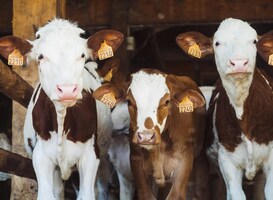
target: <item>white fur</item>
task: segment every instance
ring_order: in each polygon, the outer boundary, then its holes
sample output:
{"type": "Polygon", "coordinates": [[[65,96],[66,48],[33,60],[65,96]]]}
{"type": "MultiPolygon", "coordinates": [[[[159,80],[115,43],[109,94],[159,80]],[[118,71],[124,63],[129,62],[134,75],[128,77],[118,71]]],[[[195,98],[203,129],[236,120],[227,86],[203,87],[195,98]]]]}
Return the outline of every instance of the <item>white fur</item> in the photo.
{"type": "Polygon", "coordinates": [[[250,85],[252,81],[254,68],[255,68],[256,56],[256,46],[253,42],[258,38],[256,31],[247,23],[237,19],[229,18],[221,23],[213,38],[213,47],[215,54],[215,60],[217,68],[223,84],[225,88],[231,104],[235,109],[236,115],[239,120],[243,113],[243,105],[248,95],[250,85]],[[238,79],[234,78],[229,74],[233,71],[229,65],[230,59],[248,59],[248,70],[247,70],[250,74],[244,79],[238,79]],[[220,46],[215,46],[216,42],[219,42],[220,46]]]}
{"type": "Polygon", "coordinates": [[[209,106],[211,95],[212,95],[212,91],[216,88],[213,86],[200,86],[199,88],[204,96],[206,101],[206,109],[207,111],[209,106]]]}
{"type": "MultiPolygon", "coordinates": [[[[0,148],[5,149],[3,150],[11,151],[11,147],[10,142],[6,135],[7,134],[1,133],[0,134],[0,148]]],[[[6,180],[11,178],[11,176],[10,175],[6,173],[0,172],[0,181],[6,181],[6,180]]]]}
{"type": "Polygon", "coordinates": [[[115,108],[111,114],[113,123],[113,134],[110,147],[108,151],[109,157],[114,167],[117,172],[119,183],[120,188],[119,195],[119,200],[132,200],[134,197],[135,187],[133,177],[131,170],[130,161],[130,153],[129,138],[128,136],[129,132],[130,118],[128,110],[128,107],[126,103],[119,103],[115,108]]]}
{"type": "Polygon", "coordinates": [[[165,126],[166,118],[164,119],[162,124],[159,124],[157,120],[157,107],[158,109],[160,99],[167,93],[170,93],[168,88],[166,84],[166,77],[160,74],[149,74],[143,71],[140,71],[132,75],[132,81],[129,87],[131,90],[133,95],[136,102],[137,110],[137,123],[138,129],[137,131],[141,132],[146,130],[144,123],[147,117],[149,117],[153,120],[154,126],[158,126],[160,128],[160,132],[162,132],[165,126]],[[142,97],[145,96],[145,98],[142,97]]]}
{"type": "MultiPolygon", "coordinates": [[[[39,38],[31,42],[33,46],[28,58],[38,61],[38,57],[42,54],[44,58],[39,61],[39,78],[43,89],[49,98],[53,101],[57,114],[58,132],[51,132],[51,138],[47,141],[45,141],[37,135],[33,127],[32,116],[32,111],[37,101],[34,97],[36,90],[40,89],[36,88],[31,99],[27,112],[24,130],[24,140],[28,155],[33,157],[33,163],[38,182],[38,200],[43,200],[63,199],[63,184],[61,178],[65,179],[69,178],[73,166],[76,165],[80,175],[80,188],[77,200],[90,199],[95,199],[95,194],[94,190],[97,171],[100,161],[96,158],[95,151],[93,147],[94,141],[94,136],[84,143],[78,142],[74,143],[68,140],[63,130],[64,119],[66,114],[66,108],[73,105],[77,102],[67,103],[60,102],[56,93],[56,84],[77,84],[80,92],[77,96],[77,100],[82,98],[81,92],[83,88],[89,91],[94,90],[101,85],[100,81],[101,79],[96,72],[97,64],[93,62],[87,63],[86,68],[93,74],[91,75],[84,67],[85,60],[89,57],[91,50],[87,48],[87,40],[78,36],[84,31],[71,22],[55,18],[52,22],[41,28],[36,34],[39,38]],[[29,138],[34,148],[32,156],[32,150],[29,146],[29,138]],[[84,59],[80,56],[84,54],[84,59]]],[[[97,106],[98,130],[98,141],[102,148],[110,141],[106,138],[111,136],[112,128],[110,109],[96,100],[97,106]]],[[[39,97],[39,90],[36,96],[39,97]]]]}

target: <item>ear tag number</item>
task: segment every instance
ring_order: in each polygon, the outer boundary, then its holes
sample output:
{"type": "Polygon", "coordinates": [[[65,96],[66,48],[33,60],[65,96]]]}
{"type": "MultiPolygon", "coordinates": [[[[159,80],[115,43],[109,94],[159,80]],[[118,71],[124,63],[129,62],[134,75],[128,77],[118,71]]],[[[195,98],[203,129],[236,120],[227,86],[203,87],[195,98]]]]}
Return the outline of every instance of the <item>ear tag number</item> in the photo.
{"type": "Polygon", "coordinates": [[[201,54],[202,54],[200,49],[198,45],[195,43],[189,47],[188,54],[189,54],[197,58],[201,58],[201,54]]]}
{"type": "Polygon", "coordinates": [[[273,55],[272,53],[269,57],[268,62],[269,65],[273,66],[273,55]]]}
{"type": "Polygon", "coordinates": [[[23,56],[18,49],[15,48],[13,52],[8,56],[8,65],[22,66],[23,64],[23,56]]]}
{"type": "Polygon", "coordinates": [[[98,54],[99,60],[103,60],[108,58],[113,57],[114,54],[113,53],[112,47],[108,45],[107,44],[105,40],[104,41],[101,45],[100,50],[99,48],[98,54]]]}
{"type": "Polygon", "coordinates": [[[185,96],[179,104],[179,112],[182,113],[189,112],[193,112],[193,104],[189,98],[188,96],[185,96]]]}
{"type": "Polygon", "coordinates": [[[101,100],[101,102],[110,107],[111,108],[113,108],[115,106],[116,102],[116,100],[113,92],[109,92],[111,93],[104,94],[101,100]]]}
{"type": "Polygon", "coordinates": [[[112,75],[113,69],[111,69],[104,77],[104,81],[109,82],[111,81],[113,74],[112,75]]]}

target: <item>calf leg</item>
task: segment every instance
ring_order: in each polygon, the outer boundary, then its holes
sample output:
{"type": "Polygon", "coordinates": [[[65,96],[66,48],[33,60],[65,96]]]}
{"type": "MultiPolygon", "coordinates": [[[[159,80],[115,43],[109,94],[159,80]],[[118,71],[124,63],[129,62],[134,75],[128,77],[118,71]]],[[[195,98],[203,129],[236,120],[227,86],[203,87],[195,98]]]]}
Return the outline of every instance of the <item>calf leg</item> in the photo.
{"type": "Polygon", "coordinates": [[[266,175],[266,179],[265,190],[264,188],[266,200],[273,200],[273,167],[272,169],[273,163],[273,150],[271,150],[271,152],[269,156],[269,158],[267,162],[264,166],[264,171],[266,175]]]}
{"type": "Polygon", "coordinates": [[[36,174],[38,185],[38,193],[37,200],[54,200],[57,198],[54,196],[53,189],[53,178],[54,172],[56,167],[51,158],[50,158],[44,153],[41,142],[38,141],[35,148],[34,147],[33,156],[33,166],[36,174]]]}
{"type": "Polygon", "coordinates": [[[77,200],[95,200],[95,190],[94,192],[95,182],[96,176],[99,164],[99,160],[96,156],[94,149],[91,147],[94,145],[91,145],[86,148],[87,149],[83,154],[78,164],[78,168],[80,179],[80,187],[79,194],[77,200]]]}
{"type": "Polygon", "coordinates": [[[225,148],[220,146],[218,156],[218,161],[221,173],[222,173],[226,185],[227,193],[227,200],[246,200],[246,197],[242,188],[242,182],[243,172],[241,168],[235,166],[230,157],[228,154],[230,153],[223,149],[225,148]]]}
{"type": "Polygon", "coordinates": [[[55,169],[54,174],[53,191],[54,195],[56,198],[56,200],[63,200],[64,198],[64,185],[63,181],[61,177],[61,172],[58,167],[58,169],[55,169]]]}
{"type": "Polygon", "coordinates": [[[120,187],[120,191],[119,194],[120,192],[119,198],[120,196],[120,200],[133,200],[134,196],[135,188],[134,183],[128,180],[128,179],[118,172],[117,171],[119,182],[120,187]]]}

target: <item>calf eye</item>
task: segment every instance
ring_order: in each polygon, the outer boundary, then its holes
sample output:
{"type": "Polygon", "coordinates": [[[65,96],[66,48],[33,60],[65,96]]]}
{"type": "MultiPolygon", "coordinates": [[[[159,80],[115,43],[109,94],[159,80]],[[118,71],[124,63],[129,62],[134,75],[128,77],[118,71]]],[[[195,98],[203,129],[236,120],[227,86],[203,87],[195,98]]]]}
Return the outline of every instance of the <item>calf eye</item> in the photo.
{"type": "Polygon", "coordinates": [[[82,52],[81,58],[84,58],[85,56],[84,52],[83,54],[82,52]]]}
{"type": "Polygon", "coordinates": [[[165,101],[165,106],[167,106],[168,105],[170,101],[168,100],[165,101]]]}
{"type": "Polygon", "coordinates": [[[37,34],[36,37],[36,39],[39,39],[40,38],[40,34],[37,34]]]}
{"type": "Polygon", "coordinates": [[[217,41],[215,44],[215,46],[219,46],[221,44],[217,41]]]}
{"type": "Polygon", "coordinates": [[[253,42],[255,45],[257,42],[256,38],[253,42]]]}
{"type": "Polygon", "coordinates": [[[44,57],[41,53],[38,57],[38,60],[42,60],[44,57]]]}

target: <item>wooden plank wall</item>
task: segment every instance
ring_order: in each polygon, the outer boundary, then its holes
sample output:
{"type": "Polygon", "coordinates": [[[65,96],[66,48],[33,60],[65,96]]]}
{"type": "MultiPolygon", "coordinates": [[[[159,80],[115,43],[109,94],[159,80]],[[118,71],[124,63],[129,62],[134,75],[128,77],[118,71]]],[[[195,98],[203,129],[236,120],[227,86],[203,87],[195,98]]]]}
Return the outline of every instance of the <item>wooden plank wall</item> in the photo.
{"type": "MultiPolygon", "coordinates": [[[[31,40],[35,38],[34,33],[33,25],[38,27],[45,24],[49,20],[53,18],[56,14],[56,0],[38,1],[13,0],[13,35],[23,38],[31,40]]],[[[23,139],[23,127],[26,113],[26,109],[19,104],[13,101],[12,135],[12,151],[19,154],[26,156],[23,139]]],[[[27,199],[29,200],[36,199],[36,181],[29,180],[21,177],[13,176],[12,180],[12,184],[11,199],[16,200],[27,199]]],[[[14,67],[13,70],[21,76],[26,81],[33,86],[36,84],[38,79],[36,63],[32,63],[28,68],[23,70],[22,68],[14,67]]]]}

